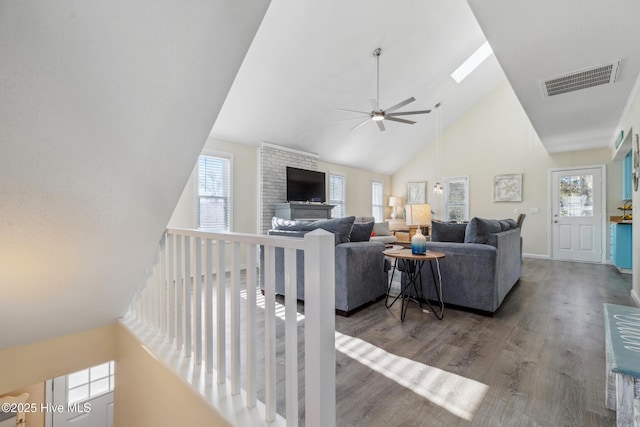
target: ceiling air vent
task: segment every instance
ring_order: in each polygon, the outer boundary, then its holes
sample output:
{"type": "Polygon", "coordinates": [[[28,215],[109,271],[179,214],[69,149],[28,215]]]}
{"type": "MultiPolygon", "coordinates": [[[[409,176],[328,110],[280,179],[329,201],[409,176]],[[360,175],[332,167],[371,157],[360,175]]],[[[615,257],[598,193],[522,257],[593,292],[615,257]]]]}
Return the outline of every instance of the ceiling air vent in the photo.
{"type": "Polygon", "coordinates": [[[554,78],[543,82],[543,88],[544,94],[548,97],[601,85],[615,82],[620,61],[587,69],[554,78]]]}

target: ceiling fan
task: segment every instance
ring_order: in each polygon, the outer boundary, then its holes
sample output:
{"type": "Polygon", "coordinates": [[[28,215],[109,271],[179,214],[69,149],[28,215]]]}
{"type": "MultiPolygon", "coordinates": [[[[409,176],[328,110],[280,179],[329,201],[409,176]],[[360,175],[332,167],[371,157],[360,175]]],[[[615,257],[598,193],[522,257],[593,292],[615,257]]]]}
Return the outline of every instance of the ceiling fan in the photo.
{"type": "Polygon", "coordinates": [[[350,130],[354,130],[362,126],[371,120],[376,123],[380,131],[386,131],[382,121],[385,120],[408,124],[414,124],[417,122],[396,117],[398,116],[421,114],[426,114],[431,112],[431,110],[423,110],[400,112],[395,112],[395,111],[416,100],[413,96],[384,110],[380,108],[378,103],[379,97],[379,58],[381,54],[381,47],[374,50],[373,54],[376,58],[377,64],[377,90],[376,99],[368,98],[373,109],[371,112],[362,111],[340,108],[338,110],[353,112],[368,116],[365,120],[355,126],[350,130]]]}

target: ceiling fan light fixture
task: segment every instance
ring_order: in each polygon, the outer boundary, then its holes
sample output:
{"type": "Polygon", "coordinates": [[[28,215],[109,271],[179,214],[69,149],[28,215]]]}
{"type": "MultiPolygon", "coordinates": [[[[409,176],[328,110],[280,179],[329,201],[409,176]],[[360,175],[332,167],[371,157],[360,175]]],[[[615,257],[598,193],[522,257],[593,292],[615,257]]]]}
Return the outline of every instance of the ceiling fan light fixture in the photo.
{"type": "Polygon", "coordinates": [[[428,114],[432,110],[401,111],[403,112],[395,111],[416,100],[413,96],[383,110],[379,104],[379,84],[380,80],[379,65],[379,58],[381,54],[381,47],[374,50],[373,55],[376,59],[376,98],[368,98],[372,108],[371,112],[339,108],[339,110],[354,112],[369,117],[351,129],[352,130],[356,129],[362,126],[370,120],[376,123],[377,127],[381,132],[385,131],[385,127],[383,123],[385,120],[407,124],[415,124],[415,121],[397,117],[401,116],[421,114],[428,114]]]}

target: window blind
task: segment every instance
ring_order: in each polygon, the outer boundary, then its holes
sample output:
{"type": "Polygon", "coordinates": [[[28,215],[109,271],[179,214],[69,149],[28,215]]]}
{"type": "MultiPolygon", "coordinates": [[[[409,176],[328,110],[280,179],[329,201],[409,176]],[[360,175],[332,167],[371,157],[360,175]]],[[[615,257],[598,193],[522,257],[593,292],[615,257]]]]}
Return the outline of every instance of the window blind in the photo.
{"type": "Polygon", "coordinates": [[[332,217],[335,218],[343,217],[345,209],[344,210],[345,200],[345,177],[340,175],[330,174],[329,177],[329,199],[330,204],[335,205],[331,213],[332,217]]]}
{"type": "Polygon", "coordinates": [[[376,222],[382,222],[384,218],[383,188],[383,182],[374,180],[372,183],[372,215],[376,222]]]}
{"type": "Polygon", "coordinates": [[[230,231],[230,166],[231,162],[229,158],[201,155],[198,161],[198,183],[197,206],[198,228],[214,232],[226,232],[230,231]]]}

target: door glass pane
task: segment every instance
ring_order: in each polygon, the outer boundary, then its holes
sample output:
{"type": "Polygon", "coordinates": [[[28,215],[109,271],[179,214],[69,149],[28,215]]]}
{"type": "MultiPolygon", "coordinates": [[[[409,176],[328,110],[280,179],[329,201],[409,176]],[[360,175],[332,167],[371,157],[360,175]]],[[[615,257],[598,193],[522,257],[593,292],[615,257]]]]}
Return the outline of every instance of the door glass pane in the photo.
{"type": "Polygon", "coordinates": [[[110,364],[108,363],[104,363],[106,364],[99,365],[91,368],[90,372],[91,374],[91,379],[92,381],[98,379],[106,377],[108,377],[110,373],[109,370],[110,364]]]}
{"type": "Polygon", "coordinates": [[[85,370],[79,371],[75,373],[68,375],[68,388],[73,388],[85,384],[89,381],[89,370],[87,369],[85,370]]]}
{"type": "Polygon", "coordinates": [[[68,390],[68,404],[72,404],[83,400],[89,398],[89,388],[88,384],[79,387],[68,390]]]}
{"type": "Polygon", "coordinates": [[[108,377],[92,382],[90,388],[90,396],[93,397],[99,394],[109,391],[109,379],[108,377]]]}
{"type": "Polygon", "coordinates": [[[575,175],[571,176],[562,176],[560,179],[560,216],[565,217],[589,217],[593,216],[593,175],[575,175]]]}

